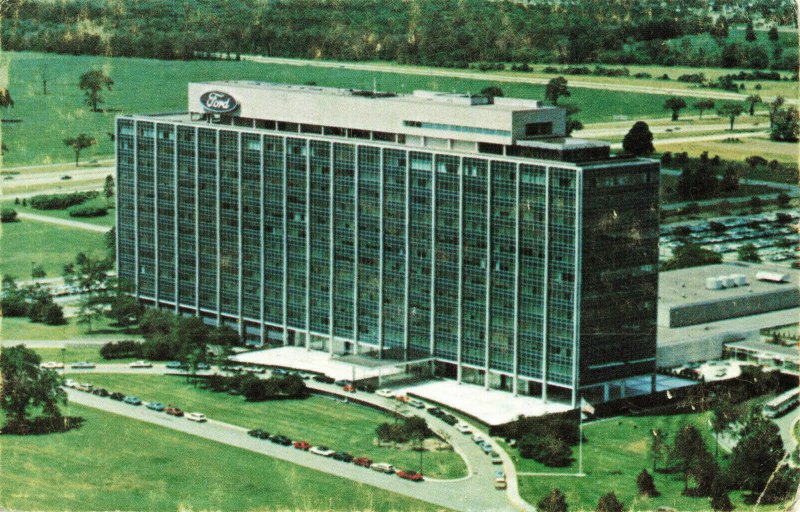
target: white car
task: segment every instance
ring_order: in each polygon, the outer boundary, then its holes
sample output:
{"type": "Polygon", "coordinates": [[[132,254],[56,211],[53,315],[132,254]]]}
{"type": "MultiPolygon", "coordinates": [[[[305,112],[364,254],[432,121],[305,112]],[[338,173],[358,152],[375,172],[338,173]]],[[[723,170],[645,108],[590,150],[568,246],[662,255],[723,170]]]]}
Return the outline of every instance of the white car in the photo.
{"type": "Polygon", "coordinates": [[[71,363],[71,368],[74,369],[94,369],[96,365],[92,362],[86,361],[80,361],[72,364],[71,363]]]}
{"type": "Polygon", "coordinates": [[[378,463],[374,463],[370,465],[370,468],[377,471],[390,474],[396,471],[394,466],[390,464],[383,462],[378,463]]]}
{"type": "Polygon", "coordinates": [[[332,456],[336,451],[332,450],[325,446],[312,446],[309,451],[314,454],[326,457],[332,456]]]}
{"type": "Polygon", "coordinates": [[[380,389],[375,392],[376,395],[379,396],[386,398],[390,398],[388,399],[394,398],[395,395],[393,391],[389,389],[380,389]]]}
{"type": "Polygon", "coordinates": [[[455,427],[457,430],[463,434],[467,434],[471,433],[471,429],[468,424],[462,423],[458,423],[455,427]]]}
{"type": "Polygon", "coordinates": [[[191,421],[198,422],[204,422],[208,421],[206,415],[198,412],[192,412],[190,413],[186,413],[185,416],[186,419],[191,421]]]}
{"type": "Polygon", "coordinates": [[[130,368],[152,368],[152,364],[146,361],[139,360],[131,363],[129,365],[130,368]]]}
{"type": "Polygon", "coordinates": [[[480,435],[476,434],[474,435],[473,435],[472,439],[475,443],[480,445],[481,444],[485,442],[485,439],[480,435]]]}
{"type": "Polygon", "coordinates": [[[419,409],[423,409],[425,408],[425,404],[421,401],[413,398],[408,400],[407,404],[412,407],[415,408],[419,409]]]}
{"type": "Polygon", "coordinates": [[[72,379],[66,379],[63,385],[66,387],[70,388],[74,388],[78,386],[78,382],[72,379]]]}
{"type": "Polygon", "coordinates": [[[40,365],[42,369],[62,369],[64,368],[64,364],[60,362],[52,361],[48,361],[50,362],[45,362],[40,365]]]}

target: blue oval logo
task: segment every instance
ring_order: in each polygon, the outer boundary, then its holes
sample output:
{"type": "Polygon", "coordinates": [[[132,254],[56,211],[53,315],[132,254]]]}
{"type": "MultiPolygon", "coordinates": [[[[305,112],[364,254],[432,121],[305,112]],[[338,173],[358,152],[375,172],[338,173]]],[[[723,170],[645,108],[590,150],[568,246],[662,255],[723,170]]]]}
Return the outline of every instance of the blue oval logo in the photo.
{"type": "Polygon", "coordinates": [[[205,111],[215,113],[229,113],[234,111],[239,107],[239,103],[229,94],[217,91],[211,91],[201,94],[200,101],[205,111]]]}

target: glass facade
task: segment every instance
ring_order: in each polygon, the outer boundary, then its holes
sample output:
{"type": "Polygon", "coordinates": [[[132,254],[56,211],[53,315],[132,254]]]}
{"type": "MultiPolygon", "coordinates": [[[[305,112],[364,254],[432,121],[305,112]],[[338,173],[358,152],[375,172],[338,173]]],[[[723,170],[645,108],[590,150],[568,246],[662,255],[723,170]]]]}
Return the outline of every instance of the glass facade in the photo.
{"type": "Polygon", "coordinates": [[[578,166],[562,162],[534,162],[519,158],[412,148],[370,140],[340,141],[314,134],[283,134],[255,128],[238,128],[122,117],[117,122],[118,182],[118,252],[120,276],[134,284],[134,295],[160,306],[220,318],[263,326],[261,340],[266,341],[266,326],[285,332],[284,343],[310,346],[309,335],[326,339],[321,348],[334,352],[398,348],[409,358],[424,356],[486,376],[501,376],[499,387],[528,392],[527,381],[570,389],[654,371],[658,211],[658,165],[640,160],[608,165],[578,166]]]}

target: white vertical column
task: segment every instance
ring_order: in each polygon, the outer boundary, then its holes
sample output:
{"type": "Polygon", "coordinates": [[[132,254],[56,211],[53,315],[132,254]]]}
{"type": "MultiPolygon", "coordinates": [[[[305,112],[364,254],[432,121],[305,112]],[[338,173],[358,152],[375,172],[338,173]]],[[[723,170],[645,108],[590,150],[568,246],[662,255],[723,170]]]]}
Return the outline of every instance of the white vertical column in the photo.
{"type": "Polygon", "coordinates": [[[384,161],[384,153],[385,149],[381,148],[379,154],[379,190],[378,194],[379,198],[379,252],[378,285],[378,318],[377,318],[379,353],[379,357],[382,358],[384,347],[384,314],[383,310],[384,292],[384,282],[383,284],[384,270],[385,242],[384,239],[384,218],[385,196],[384,184],[385,180],[384,161]]]}
{"type": "Polygon", "coordinates": [[[519,363],[519,296],[520,248],[520,223],[521,207],[520,198],[521,166],[517,163],[515,174],[515,228],[514,232],[515,236],[514,253],[515,257],[514,262],[514,315],[513,338],[513,371],[514,373],[512,387],[512,391],[515,397],[518,393],[519,363]]]}
{"type": "Polygon", "coordinates": [[[360,175],[359,162],[359,150],[360,146],[356,145],[354,147],[354,242],[353,295],[353,349],[355,354],[359,354],[358,335],[358,321],[359,317],[358,306],[359,261],[359,209],[360,205],[359,196],[359,179],[360,175]]]}
{"type": "Polygon", "coordinates": [[[153,122],[153,189],[154,193],[153,212],[154,246],[154,301],[157,308],[160,302],[160,297],[159,282],[160,278],[159,237],[159,175],[158,154],[159,132],[159,125],[153,122]]]}
{"type": "Polygon", "coordinates": [[[435,319],[436,321],[435,308],[436,274],[436,225],[437,217],[436,213],[437,201],[437,165],[435,155],[431,154],[431,167],[432,171],[431,178],[431,223],[430,260],[431,264],[430,275],[429,306],[429,354],[432,356],[435,350],[435,319]]]}
{"type": "Polygon", "coordinates": [[[194,249],[195,263],[195,311],[196,315],[200,316],[200,255],[199,226],[199,196],[200,192],[199,179],[199,128],[195,127],[194,132],[194,208],[195,247],[194,249]]]}
{"type": "Polygon", "coordinates": [[[284,346],[288,344],[288,241],[288,215],[287,194],[288,190],[287,185],[287,161],[288,141],[288,137],[282,137],[282,198],[283,220],[282,254],[283,271],[282,304],[283,342],[284,346]]]}
{"type": "Polygon", "coordinates": [[[311,291],[310,289],[311,281],[310,277],[311,269],[311,211],[310,207],[311,199],[311,154],[310,139],[306,138],[306,178],[305,182],[306,188],[305,223],[305,257],[305,327],[305,346],[306,350],[310,350],[310,307],[311,303],[310,298],[311,291]]]}
{"type": "Polygon", "coordinates": [[[484,355],[485,359],[484,364],[485,367],[484,388],[489,389],[490,359],[491,353],[490,349],[491,341],[491,269],[492,265],[491,254],[491,225],[492,203],[492,185],[491,181],[492,173],[493,161],[490,160],[487,164],[487,194],[486,217],[486,275],[485,279],[486,283],[485,294],[485,351],[484,355]]]}
{"type": "Polygon", "coordinates": [[[243,219],[242,192],[243,179],[242,150],[243,152],[242,139],[242,131],[237,132],[237,159],[238,181],[238,237],[237,241],[238,257],[238,292],[237,303],[239,322],[239,334],[242,339],[245,335],[245,327],[243,315],[243,262],[243,228],[244,230],[243,219]]]}
{"type": "Polygon", "coordinates": [[[266,202],[265,194],[264,143],[264,134],[259,135],[259,184],[260,188],[259,199],[260,206],[259,210],[260,214],[259,225],[260,238],[259,251],[260,266],[259,295],[260,301],[259,305],[260,327],[260,337],[262,345],[267,342],[267,328],[265,324],[265,261],[265,243],[264,224],[265,212],[264,210],[266,202]]]}
{"type": "Polygon", "coordinates": [[[574,250],[573,326],[572,372],[572,408],[576,407],[579,400],[578,394],[579,388],[580,327],[581,295],[582,255],[582,239],[583,179],[582,170],[578,169],[575,172],[575,193],[574,197],[575,205],[574,250]]]}
{"type": "Polygon", "coordinates": [[[550,208],[550,201],[549,197],[550,187],[550,167],[545,167],[545,210],[544,221],[545,229],[543,238],[544,242],[543,289],[543,298],[542,313],[543,317],[542,334],[542,400],[547,402],[547,380],[548,358],[548,329],[549,271],[549,250],[550,228],[549,224],[550,208]]]}
{"type": "Polygon", "coordinates": [[[140,299],[140,288],[139,284],[140,266],[139,256],[140,252],[139,239],[139,222],[138,199],[138,175],[139,171],[138,160],[138,121],[134,120],[133,123],[133,203],[134,209],[134,261],[135,267],[134,278],[135,298],[140,299]]]}
{"type": "Polygon", "coordinates": [[[120,252],[119,247],[120,237],[119,228],[121,224],[120,221],[120,183],[121,185],[120,172],[119,148],[120,140],[120,130],[119,126],[120,120],[116,119],[114,122],[114,130],[115,176],[117,187],[116,193],[114,195],[115,209],[115,213],[114,213],[116,221],[114,230],[115,238],[115,260],[117,267],[118,275],[121,274],[120,261],[120,252]]]}
{"type": "Polygon", "coordinates": [[[179,194],[178,152],[177,126],[172,124],[173,148],[173,178],[174,182],[173,197],[173,232],[174,275],[174,288],[175,314],[179,313],[180,296],[179,283],[179,238],[180,234],[178,229],[179,215],[178,210],[179,202],[178,198],[179,194]]]}
{"type": "Polygon", "coordinates": [[[215,141],[216,147],[215,151],[216,163],[216,192],[215,196],[216,208],[216,284],[216,310],[217,326],[221,326],[221,312],[222,308],[221,299],[221,204],[220,197],[221,191],[220,149],[220,131],[218,128],[215,132],[215,141]]]}
{"type": "Polygon", "coordinates": [[[335,260],[334,253],[334,215],[335,195],[334,164],[334,144],[329,142],[329,202],[328,206],[329,220],[329,262],[328,269],[329,273],[328,278],[329,291],[328,314],[329,318],[328,322],[329,332],[329,353],[334,354],[334,337],[335,339],[334,320],[335,313],[334,306],[334,282],[335,271],[334,264],[335,260]]]}
{"type": "Polygon", "coordinates": [[[463,269],[464,228],[463,230],[464,218],[464,157],[459,158],[459,194],[458,217],[458,280],[457,301],[458,301],[457,312],[457,382],[461,384],[463,370],[462,366],[463,362],[463,269]]]}
{"type": "Polygon", "coordinates": [[[411,178],[410,151],[405,151],[405,215],[404,238],[404,337],[404,359],[408,360],[410,308],[409,303],[410,271],[410,263],[411,207],[411,178]]]}

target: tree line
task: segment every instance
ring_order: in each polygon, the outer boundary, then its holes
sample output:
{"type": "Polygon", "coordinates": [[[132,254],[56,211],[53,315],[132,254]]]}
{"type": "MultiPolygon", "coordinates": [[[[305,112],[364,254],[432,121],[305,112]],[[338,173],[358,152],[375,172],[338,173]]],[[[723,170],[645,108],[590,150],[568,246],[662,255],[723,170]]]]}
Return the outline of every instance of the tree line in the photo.
{"type": "MultiPolygon", "coordinates": [[[[596,0],[566,3],[542,3],[486,2],[482,0],[422,0],[414,2],[393,2],[389,0],[351,0],[347,2],[320,2],[316,0],[237,1],[195,0],[184,2],[144,0],[122,4],[108,0],[70,0],[52,3],[23,0],[2,29],[5,49],[81,54],[148,57],[164,59],[192,59],[207,53],[255,53],[274,56],[356,60],[382,60],[440,66],[465,67],[472,62],[542,62],[689,65],[797,69],[797,48],[783,48],[777,39],[762,34],[756,41],[728,42],[728,25],[740,20],[733,18],[715,23],[707,8],[696,2],[689,10],[683,2],[654,3],[596,0]],[[712,38],[711,42],[692,39],[697,35],[712,38]]],[[[780,16],[777,21],[793,20],[793,16],[780,16]]]]}

